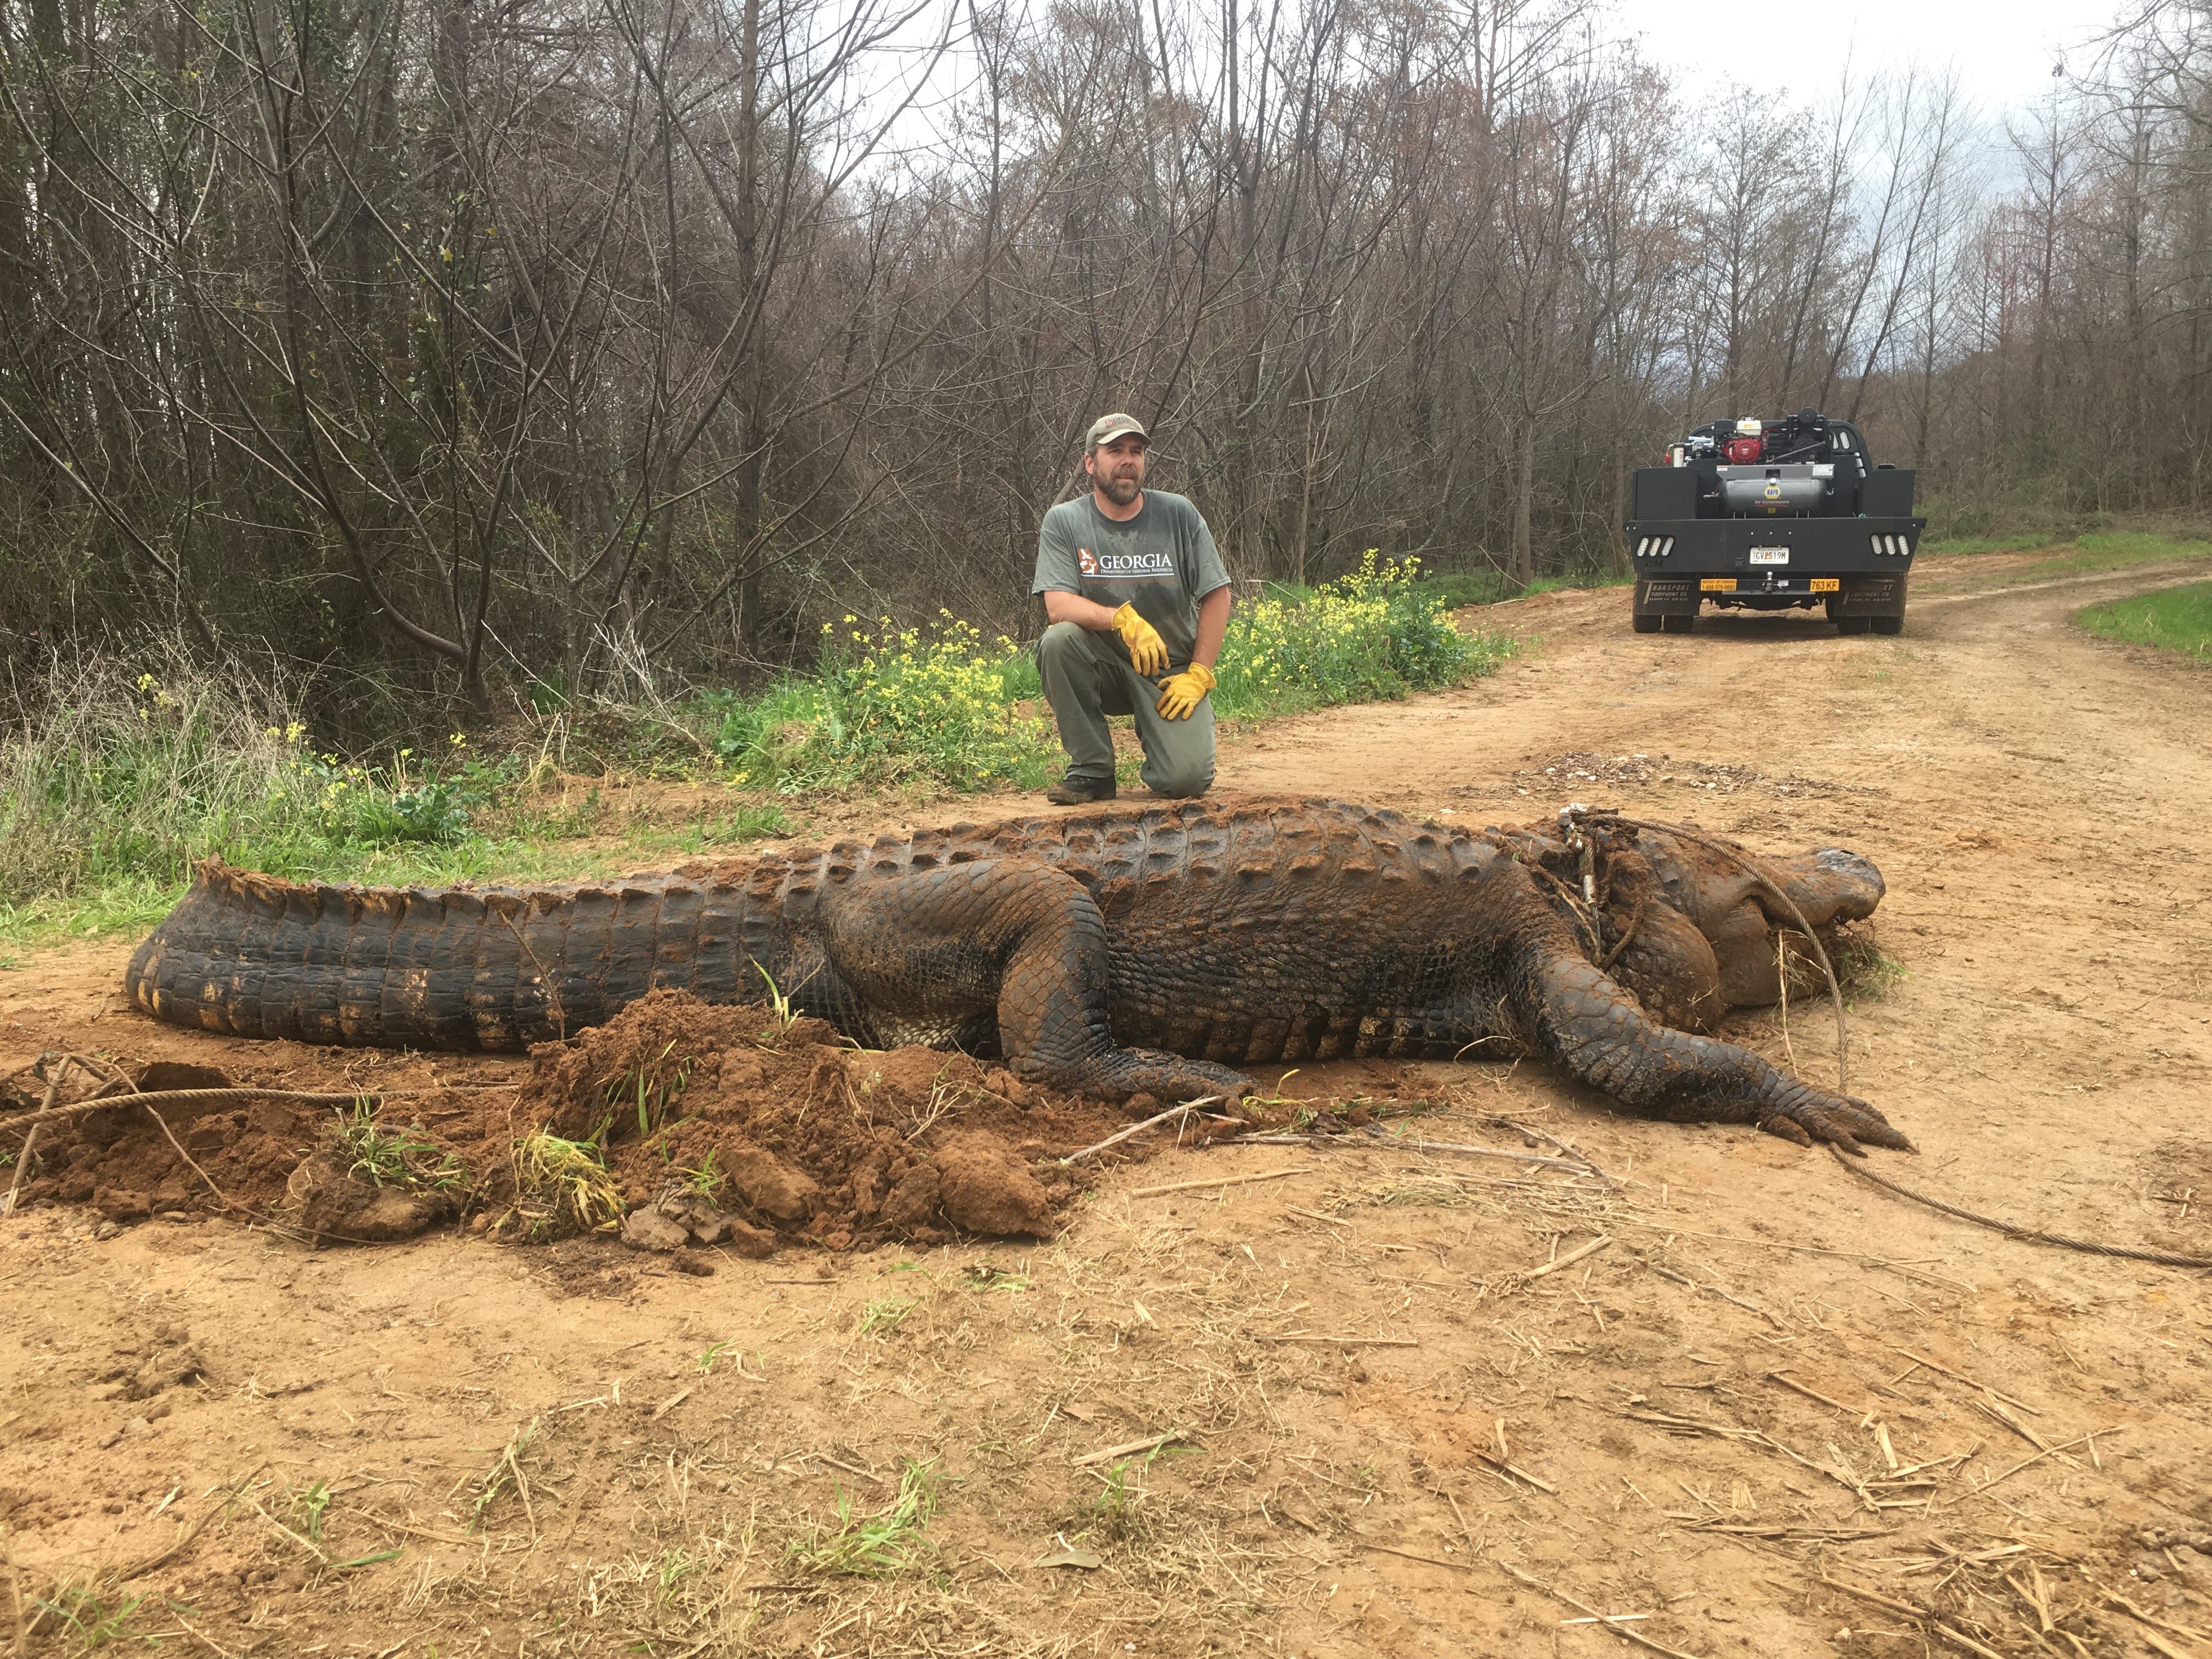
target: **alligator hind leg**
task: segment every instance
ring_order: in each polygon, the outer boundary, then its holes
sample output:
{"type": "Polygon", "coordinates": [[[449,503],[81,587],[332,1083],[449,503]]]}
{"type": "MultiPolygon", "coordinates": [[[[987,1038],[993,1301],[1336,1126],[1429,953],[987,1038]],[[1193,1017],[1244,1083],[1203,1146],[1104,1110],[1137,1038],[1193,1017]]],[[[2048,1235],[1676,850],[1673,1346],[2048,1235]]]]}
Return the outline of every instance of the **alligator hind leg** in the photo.
{"type": "Polygon", "coordinates": [[[1107,1012],[1108,950],[1104,921],[1089,892],[1072,877],[1036,860],[1007,856],[952,865],[835,890],[821,906],[830,957],[848,988],[870,1012],[897,1010],[896,1024],[911,1025],[917,1014],[953,1030],[981,1011],[995,1007],[1001,1051],[1018,1077],[1055,1089],[1124,1097],[1139,1091],[1173,1101],[1206,1095],[1233,1098],[1250,1090],[1250,1079],[1226,1067],[1155,1050],[1121,1048],[1113,1040],[1107,1012]]]}

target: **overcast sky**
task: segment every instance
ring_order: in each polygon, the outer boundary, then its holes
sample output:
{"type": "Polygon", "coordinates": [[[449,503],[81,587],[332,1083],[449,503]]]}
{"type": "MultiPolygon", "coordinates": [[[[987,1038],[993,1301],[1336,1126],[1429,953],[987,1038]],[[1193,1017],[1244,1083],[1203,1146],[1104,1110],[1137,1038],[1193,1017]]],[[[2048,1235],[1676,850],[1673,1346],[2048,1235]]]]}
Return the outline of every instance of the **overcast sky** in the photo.
{"type": "Polygon", "coordinates": [[[1686,7],[1679,0],[1616,0],[1616,29],[1641,38],[1645,58],[1674,71],[1678,92],[1691,96],[1724,80],[1792,89],[1810,104],[1832,89],[1845,47],[1850,47],[1854,76],[1899,70],[1915,61],[1933,70],[1955,64],[1967,94],[1984,116],[1994,118],[2049,94],[2053,63],[2063,55],[2082,69],[2088,65],[2085,43],[2111,24],[2118,0],[1835,0],[1827,4],[1763,4],[1732,21],[1728,10],[1686,7]]]}

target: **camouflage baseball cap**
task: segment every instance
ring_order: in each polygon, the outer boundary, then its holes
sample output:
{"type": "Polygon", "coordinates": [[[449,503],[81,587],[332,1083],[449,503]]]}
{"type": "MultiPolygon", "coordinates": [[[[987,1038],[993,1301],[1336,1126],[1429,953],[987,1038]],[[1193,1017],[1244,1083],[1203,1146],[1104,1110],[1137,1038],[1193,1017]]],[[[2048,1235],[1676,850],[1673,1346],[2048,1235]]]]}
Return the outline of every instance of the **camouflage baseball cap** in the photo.
{"type": "Polygon", "coordinates": [[[1134,435],[1149,441],[1149,436],[1142,424],[1132,415],[1116,412],[1100,416],[1090,428],[1085,441],[1086,453],[1126,435],[1134,435]]]}

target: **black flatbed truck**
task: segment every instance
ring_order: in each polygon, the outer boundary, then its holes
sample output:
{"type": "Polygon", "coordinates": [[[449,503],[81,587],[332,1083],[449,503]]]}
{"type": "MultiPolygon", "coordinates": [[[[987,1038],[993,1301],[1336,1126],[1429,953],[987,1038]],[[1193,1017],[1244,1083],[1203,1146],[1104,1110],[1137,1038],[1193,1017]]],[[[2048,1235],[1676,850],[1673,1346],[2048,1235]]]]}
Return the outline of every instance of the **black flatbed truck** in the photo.
{"type": "Polygon", "coordinates": [[[1669,465],[1635,471],[1626,535],[1635,580],[1632,623],[1636,632],[1688,632],[1702,606],[1764,611],[1820,607],[1843,634],[1902,632],[1909,571],[1927,520],[1912,516],[1913,471],[1875,465],[1856,426],[1808,410],[1775,421],[1716,422],[1696,429],[1668,451],[1669,465]]]}

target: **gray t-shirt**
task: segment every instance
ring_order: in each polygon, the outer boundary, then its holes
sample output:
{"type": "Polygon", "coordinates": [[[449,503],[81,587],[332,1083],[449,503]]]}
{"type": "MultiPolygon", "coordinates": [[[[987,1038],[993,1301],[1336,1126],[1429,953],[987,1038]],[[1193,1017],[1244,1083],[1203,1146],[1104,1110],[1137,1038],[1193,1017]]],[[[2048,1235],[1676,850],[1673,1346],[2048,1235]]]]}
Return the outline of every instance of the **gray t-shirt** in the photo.
{"type": "Polygon", "coordinates": [[[1032,595],[1056,591],[1074,593],[1115,611],[1127,602],[1160,633],[1170,656],[1170,672],[1179,672],[1190,664],[1195,647],[1197,601],[1230,581],[1208,526],[1194,505],[1180,495],[1146,489],[1135,517],[1118,523],[1099,512],[1091,493],[1054,506],[1043,517],[1032,595]]]}

